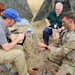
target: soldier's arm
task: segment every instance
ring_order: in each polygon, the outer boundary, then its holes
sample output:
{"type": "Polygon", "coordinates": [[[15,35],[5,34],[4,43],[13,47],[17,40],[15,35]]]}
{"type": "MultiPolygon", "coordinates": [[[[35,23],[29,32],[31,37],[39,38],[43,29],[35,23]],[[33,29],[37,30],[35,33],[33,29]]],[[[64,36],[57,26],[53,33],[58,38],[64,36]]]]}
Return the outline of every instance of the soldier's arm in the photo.
{"type": "Polygon", "coordinates": [[[61,56],[65,56],[64,55],[69,53],[73,50],[75,50],[75,35],[71,35],[65,44],[56,49],[57,54],[61,56]]]}

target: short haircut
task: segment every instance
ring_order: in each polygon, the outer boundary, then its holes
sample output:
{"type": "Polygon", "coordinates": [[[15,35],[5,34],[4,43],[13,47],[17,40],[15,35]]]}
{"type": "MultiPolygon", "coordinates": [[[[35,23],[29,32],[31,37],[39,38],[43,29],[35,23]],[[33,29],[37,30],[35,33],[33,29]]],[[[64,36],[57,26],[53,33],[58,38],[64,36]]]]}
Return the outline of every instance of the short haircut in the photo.
{"type": "Polygon", "coordinates": [[[63,10],[63,4],[61,2],[57,2],[59,3],[56,3],[55,7],[57,7],[57,6],[62,8],[63,10]]]}
{"type": "Polygon", "coordinates": [[[68,19],[72,19],[74,22],[75,24],[75,12],[70,11],[72,12],[67,12],[63,14],[62,19],[65,17],[68,19]]]}

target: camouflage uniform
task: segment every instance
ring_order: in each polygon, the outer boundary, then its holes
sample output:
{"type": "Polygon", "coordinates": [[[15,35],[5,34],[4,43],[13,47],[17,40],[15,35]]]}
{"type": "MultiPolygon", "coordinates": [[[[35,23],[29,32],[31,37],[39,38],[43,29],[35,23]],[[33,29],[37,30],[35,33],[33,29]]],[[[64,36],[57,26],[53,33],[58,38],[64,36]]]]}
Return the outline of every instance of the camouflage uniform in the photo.
{"type": "Polygon", "coordinates": [[[66,75],[67,72],[68,74],[68,72],[72,74],[73,75],[74,75],[75,69],[75,30],[73,30],[69,32],[66,30],[65,30],[62,35],[62,37],[61,37],[58,45],[56,46],[58,47],[51,47],[50,45],[50,50],[51,48],[49,55],[49,59],[54,62],[59,63],[63,62],[61,63],[63,63],[60,68],[58,72],[57,71],[56,75],[66,75]],[[64,74],[61,74],[62,73],[64,74]]]}

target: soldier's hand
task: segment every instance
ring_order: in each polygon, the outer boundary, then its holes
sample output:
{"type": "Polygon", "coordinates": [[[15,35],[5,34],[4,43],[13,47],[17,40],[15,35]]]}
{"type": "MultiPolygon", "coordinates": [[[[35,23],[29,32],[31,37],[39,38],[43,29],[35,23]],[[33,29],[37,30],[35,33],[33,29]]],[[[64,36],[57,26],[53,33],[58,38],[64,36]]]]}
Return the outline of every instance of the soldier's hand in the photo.
{"type": "Polygon", "coordinates": [[[61,28],[58,28],[58,32],[60,33],[61,32],[61,28]]]}
{"type": "Polygon", "coordinates": [[[37,45],[42,48],[45,48],[46,46],[44,43],[38,42],[37,45]]]}

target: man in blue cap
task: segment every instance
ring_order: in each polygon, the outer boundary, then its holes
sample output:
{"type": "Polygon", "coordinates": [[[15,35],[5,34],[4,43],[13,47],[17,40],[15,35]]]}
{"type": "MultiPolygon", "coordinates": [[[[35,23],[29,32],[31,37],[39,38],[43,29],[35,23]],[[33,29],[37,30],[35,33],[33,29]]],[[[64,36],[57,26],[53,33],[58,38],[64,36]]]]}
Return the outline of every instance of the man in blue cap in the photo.
{"type": "Polygon", "coordinates": [[[14,75],[29,75],[29,73],[27,71],[26,62],[24,54],[23,49],[20,45],[18,48],[18,45],[16,45],[18,42],[24,39],[25,34],[18,34],[17,38],[13,41],[9,43],[8,44],[7,37],[11,39],[12,35],[9,29],[7,28],[13,26],[15,24],[17,23],[15,22],[20,22],[21,21],[21,17],[20,19],[19,15],[16,10],[9,8],[5,10],[4,13],[0,18],[0,64],[11,63],[11,74],[14,75]]]}

